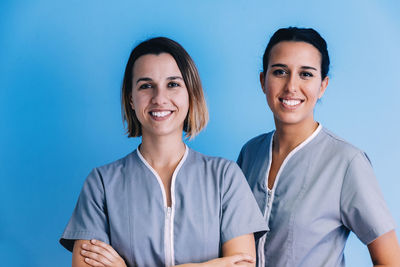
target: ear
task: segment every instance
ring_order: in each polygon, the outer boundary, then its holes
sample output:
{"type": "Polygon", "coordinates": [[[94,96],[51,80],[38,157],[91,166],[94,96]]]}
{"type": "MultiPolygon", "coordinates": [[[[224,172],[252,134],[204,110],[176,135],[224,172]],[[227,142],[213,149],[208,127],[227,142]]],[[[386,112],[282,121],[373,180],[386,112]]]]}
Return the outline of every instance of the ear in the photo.
{"type": "Polygon", "coordinates": [[[135,110],[133,102],[133,98],[131,94],[130,97],[130,102],[129,102],[132,109],[133,110],[135,110]]]}
{"type": "Polygon", "coordinates": [[[322,98],[322,97],[324,94],[328,85],[329,81],[329,77],[327,76],[322,80],[319,94],[318,99],[322,98]]]}
{"type": "Polygon", "coordinates": [[[264,93],[265,94],[266,94],[265,83],[265,76],[263,72],[260,72],[260,82],[262,89],[262,90],[264,93]]]}

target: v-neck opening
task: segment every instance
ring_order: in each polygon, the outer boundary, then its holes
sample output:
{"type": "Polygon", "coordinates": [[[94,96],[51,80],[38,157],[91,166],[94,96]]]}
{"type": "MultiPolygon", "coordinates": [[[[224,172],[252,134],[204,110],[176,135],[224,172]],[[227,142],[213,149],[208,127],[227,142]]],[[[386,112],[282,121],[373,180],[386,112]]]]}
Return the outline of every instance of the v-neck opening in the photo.
{"type": "MultiPolygon", "coordinates": [[[[157,172],[155,170],[146,160],[140,152],[138,147],[137,150],[136,148],[137,154],[140,159],[148,169],[152,172],[156,179],[161,189],[162,194],[163,198],[164,208],[168,208],[169,207],[167,201],[164,185],[161,178],[157,172]]],[[[173,208],[175,200],[175,195],[174,197],[175,189],[175,183],[176,177],[179,171],[186,159],[189,152],[189,148],[185,143],[185,150],[184,154],[182,158],[179,162],[172,175],[171,182],[171,188],[170,186],[171,194],[171,207],[169,208],[173,208]]]]}
{"type": "Polygon", "coordinates": [[[271,191],[272,194],[275,191],[276,185],[279,179],[281,173],[284,168],[289,160],[293,157],[293,155],[305,146],[315,138],[321,130],[322,128],[322,124],[321,126],[320,122],[316,130],[308,137],[291,151],[288,154],[282,162],[275,177],[275,180],[273,185],[272,188],[269,188],[268,183],[269,175],[272,164],[272,155],[273,139],[276,131],[273,132],[271,138],[269,148],[269,160],[266,177],[266,188],[271,191]]]}

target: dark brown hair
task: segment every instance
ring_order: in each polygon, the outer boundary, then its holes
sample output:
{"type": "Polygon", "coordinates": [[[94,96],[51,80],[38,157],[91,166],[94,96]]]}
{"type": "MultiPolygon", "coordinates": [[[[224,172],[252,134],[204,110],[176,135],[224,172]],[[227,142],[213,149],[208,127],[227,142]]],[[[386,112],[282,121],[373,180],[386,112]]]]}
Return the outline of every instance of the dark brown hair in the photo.
{"type": "Polygon", "coordinates": [[[286,28],[282,28],[276,31],[270,39],[263,56],[263,72],[265,76],[267,70],[271,51],[273,47],[280,42],[284,41],[305,42],[310,44],[314,46],[320,52],[321,56],[321,76],[323,80],[328,74],[330,62],[327,46],[326,42],[317,31],[311,28],[305,28],[290,27],[286,28]]]}

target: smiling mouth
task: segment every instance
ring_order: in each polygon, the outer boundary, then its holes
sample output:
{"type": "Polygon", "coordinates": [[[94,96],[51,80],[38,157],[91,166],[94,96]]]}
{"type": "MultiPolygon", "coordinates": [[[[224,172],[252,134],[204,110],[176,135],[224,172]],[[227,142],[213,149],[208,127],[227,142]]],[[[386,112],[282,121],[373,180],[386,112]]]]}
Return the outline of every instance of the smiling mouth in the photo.
{"type": "Polygon", "coordinates": [[[282,103],[286,106],[290,107],[294,107],[302,103],[303,101],[304,103],[304,100],[296,99],[289,99],[279,98],[280,102],[282,103]]]}
{"type": "Polygon", "coordinates": [[[149,112],[151,116],[158,118],[163,118],[171,114],[173,112],[171,111],[152,111],[154,112],[149,112]]]}

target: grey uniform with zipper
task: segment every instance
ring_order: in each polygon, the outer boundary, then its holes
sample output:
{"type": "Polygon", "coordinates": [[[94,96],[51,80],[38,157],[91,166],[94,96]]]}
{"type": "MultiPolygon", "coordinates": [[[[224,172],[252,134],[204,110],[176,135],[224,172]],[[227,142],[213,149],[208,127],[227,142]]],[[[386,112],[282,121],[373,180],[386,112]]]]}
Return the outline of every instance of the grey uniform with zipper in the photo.
{"type": "Polygon", "coordinates": [[[312,135],[289,154],[281,166],[272,189],[268,189],[268,176],[271,160],[273,132],[261,135],[250,140],[242,149],[238,159],[238,164],[242,169],[254,194],[258,204],[270,229],[258,242],[258,266],[288,267],[331,266],[344,266],[344,247],[350,231],[354,232],[364,244],[368,244],[381,235],[395,228],[395,223],[388,209],[381,193],[370,163],[365,153],[339,138],[320,125],[312,135]]]}
{"type": "Polygon", "coordinates": [[[137,150],[117,161],[93,170],[86,180],[71,218],[60,240],[61,244],[69,250],[73,248],[74,241],[80,239],[98,239],[110,244],[124,259],[128,266],[169,266],[191,262],[202,262],[221,256],[221,247],[224,242],[241,235],[255,233],[259,236],[265,233],[266,224],[243,174],[236,163],[221,158],[205,156],[186,147],[186,152],[173,175],[171,188],[172,206],[167,208],[164,189],[160,178],[137,150]]]}

